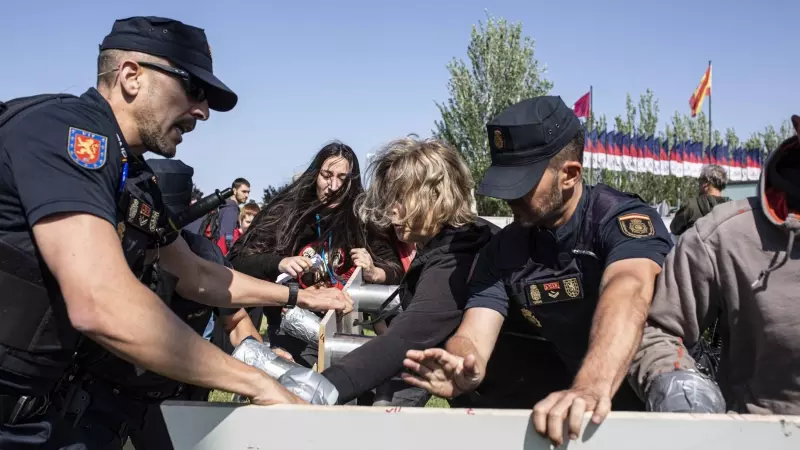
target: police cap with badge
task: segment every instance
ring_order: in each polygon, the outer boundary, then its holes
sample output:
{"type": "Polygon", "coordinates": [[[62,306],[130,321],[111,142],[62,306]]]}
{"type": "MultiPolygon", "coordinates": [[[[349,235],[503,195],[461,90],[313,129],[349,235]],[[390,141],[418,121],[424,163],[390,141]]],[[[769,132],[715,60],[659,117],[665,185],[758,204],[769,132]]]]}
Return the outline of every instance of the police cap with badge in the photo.
{"type": "Polygon", "coordinates": [[[559,96],[542,96],[521,101],[507,108],[487,124],[487,128],[492,162],[477,190],[477,194],[507,200],[514,200],[522,197],[536,187],[543,175],[551,158],[557,154],[579,133],[583,132],[582,125],[574,113],[559,96]]]}
{"type": "Polygon", "coordinates": [[[199,101],[207,97],[209,108],[223,112],[233,109],[238,99],[236,94],[214,75],[213,69],[211,49],[203,29],[184,24],[179,21],[161,17],[147,16],[116,20],[111,31],[100,45],[100,51],[111,49],[142,52],[167,59],[178,67],[171,67],[140,61],[141,66],[168,73],[181,79],[187,92],[199,101]]]}

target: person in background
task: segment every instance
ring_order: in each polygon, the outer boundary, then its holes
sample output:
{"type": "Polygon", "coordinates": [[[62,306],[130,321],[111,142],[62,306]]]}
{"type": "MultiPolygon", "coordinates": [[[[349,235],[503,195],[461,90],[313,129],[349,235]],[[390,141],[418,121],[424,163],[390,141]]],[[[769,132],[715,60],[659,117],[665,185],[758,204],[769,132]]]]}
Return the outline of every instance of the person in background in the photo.
{"type": "Polygon", "coordinates": [[[223,241],[227,249],[231,248],[234,240],[234,235],[238,227],[238,220],[241,206],[247,203],[250,192],[250,185],[249,181],[243,178],[236,178],[232,184],[233,194],[219,210],[219,236],[223,241]]]}
{"type": "MultiPolygon", "coordinates": [[[[800,285],[800,251],[794,243],[800,229],[800,139],[796,135],[787,139],[767,157],[755,196],[720,205],[684,233],[666,260],[658,280],[643,336],[629,373],[632,386],[646,402],[648,411],[667,412],[720,413],[800,415],[800,304],[797,293],[800,285]],[[698,370],[697,363],[688,350],[701,341],[702,330],[718,318],[723,339],[721,362],[716,379],[718,386],[698,370]]],[[[800,115],[790,118],[796,131],[800,133],[800,115]]]]}
{"type": "MultiPolygon", "coordinates": [[[[257,215],[261,208],[255,203],[246,203],[241,208],[238,218],[238,225],[234,231],[231,246],[245,233],[250,226],[255,216],[257,215]]],[[[224,237],[220,237],[220,239],[217,243],[218,247],[222,250],[223,255],[227,255],[229,251],[229,247],[224,237]]]]}
{"type": "Polygon", "coordinates": [[[711,212],[716,205],[730,201],[729,198],[722,196],[722,192],[725,188],[728,180],[726,171],[721,166],[715,165],[705,165],[702,170],[698,180],[699,186],[699,195],[690,199],[685,206],[678,211],[670,224],[670,229],[673,235],[679,236],[694,225],[697,220],[711,212]]]}
{"type": "MultiPolygon", "coordinates": [[[[361,222],[354,210],[354,201],[363,191],[358,160],[351,147],[339,142],[333,142],[323,147],[316,155],[307,169],[257,214],[247,232],[233,246],[228,256],[234,267],[252,276],[266,280],[275,280],[282,272],[290,275],[301,289],[319,286],[333,286],[342,289],[357,266],[361,267],[364,279],[367,283],[388,284],[399,284],[403,270],[386,234],[361,222]],[[319,254],[326,263],[320,270],[311,271],[311,259],[319,254]]],[[[285,348],[299,364],[310,368],[316,363],[317,349],[280,331],[282,317],[280,308],[264,308],[268,323],[268,338],[272,346],[285,348]]]]}
{"type": "Polygon", "coordinates": [[[344,404],[375,388],[377,401],[398,406],[424,406],[429,396],[423,389],[407,387],[400,379],[396,381],[400,388],[383,385],[403,371],[403,360],[406,352],[441,345],[458,327],[469,294],[467,286],[468,275],[479,250],[491,240],[492,232],[489,226],[476,224],[476,214],[470,209],[470,194],[474,183],[468,168],[458,153],[443,141],[406,138],[392,142],[376,155],[370,166],[372,175],[368,190],[359,197],[358,211],[362,221],[380,229],[392,227],[399,241],[416,247],[416,253],[400,286],[401,313],[387,321],[389,326],[381,334],[345,356],[322,373],[339,391],[338,403],[344,404]],[[393,396],[382,401],[384,387],[392,391],[393,396]]]}

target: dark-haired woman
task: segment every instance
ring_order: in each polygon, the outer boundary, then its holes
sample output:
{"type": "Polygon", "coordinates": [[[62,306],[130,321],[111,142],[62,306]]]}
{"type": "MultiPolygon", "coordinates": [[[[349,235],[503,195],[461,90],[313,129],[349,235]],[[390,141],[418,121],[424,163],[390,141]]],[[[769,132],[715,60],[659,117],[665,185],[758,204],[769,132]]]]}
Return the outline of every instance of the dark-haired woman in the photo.
{"type": "MultiPolygon", "coordinates": [[[[296,278],[302,289],[322,284],[343,288],[356,267],[361,267],[365,281],[380,284],[399,284],[403,273],[399,259],[388,238],[360,221],[354,210],[354,201],[363,190],[357,157],[350,146],[335,141],[320,150],[304,173],[271,201],[254,219],[248,230],[233,246],[229,258],[237,270],[265,280],[275,280],[282,272],[296,278]],[[320,255],[327,264],[319,270],[310,270],[314,255],[320,255]]],[[[299,340],[280,332],[281,308],[263,308],[269,324],[268,335],[272,346],[286,349],[298,363],[310,368],[316,362],[317,354],[316,349],[299,340]]]]}

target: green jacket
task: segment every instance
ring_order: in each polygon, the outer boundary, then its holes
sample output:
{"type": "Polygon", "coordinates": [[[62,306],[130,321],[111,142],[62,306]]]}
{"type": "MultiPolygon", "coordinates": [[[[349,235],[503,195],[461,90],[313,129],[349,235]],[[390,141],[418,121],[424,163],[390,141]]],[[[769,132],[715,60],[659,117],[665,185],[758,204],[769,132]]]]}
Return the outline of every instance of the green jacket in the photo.
{"type": "Polygon", "coordinates": [[[730,201],[730,198],[717,196],[702,195],[691,199],[677,212],[670,225],[671,233],[677,236],[683,233],[688,229],[692,227],[696,221],[710,212],[716,205],[730,201]]]}

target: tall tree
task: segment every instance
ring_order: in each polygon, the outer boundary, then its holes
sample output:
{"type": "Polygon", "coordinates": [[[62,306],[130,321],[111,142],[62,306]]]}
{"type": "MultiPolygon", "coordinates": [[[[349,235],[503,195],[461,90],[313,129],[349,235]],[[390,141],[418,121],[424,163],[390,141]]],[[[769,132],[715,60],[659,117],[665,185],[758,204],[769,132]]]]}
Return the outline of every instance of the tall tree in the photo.
{"type": "MultiPolygon", "coordinates": [[[[548,94],[554,84],[544,78],[544,70],[534,56],[535,45],[532,39],[522,35],[522,24],[518,22],[511,24],[502,18],[496,19],[487,13],[487,23],[479,22],[478,26],[473,26],[467,52],[469,63],[454,58],[447,66],[450,76],[448,88],[450,98],[443,104],[436,103],[442,117],[435,125],[434,135],[448,142],[461,153],[469,166],[476,183],[480,181],[491,162],[486,124],[505,108],[524,99],[548,94]]],[[[507,215],[511,212],[504,202],[485,197],[477,197],[477,207],[479,215],[507,215]]]]}
{"type": "Polygon", "coordinates": [[[736,134],[734,128],[727,128],[726,133],[725,139],[725,143],[729,148],[731,150],[738,148],[740,144],[740,140],[736,134]]]}
{"type": "Polygon", "coordinates": [[[763,133],[759,133],[763,144],[763,148],[769,153],[775,150],[780,142],[778,134],[775,129],[773,125],[768,125],[763,133]]]}
{"type": "MultiPolygon", "coordinates": [[[[658,100],[654,98],[654,93],[648,88],[645,93],[640,95],[639,106],[639,117],[638,134],[646,136],[654,136],[657,130],[659,109],[658,100]]],[[[630,102],[630,96],[628,96],[628,102],[630,102]]]]}
{"type": "Polygon", "coordinates": [[[262,200],[263,206],[266,206],[271,200],[288,187],[291,183],[287,183],[277,188],[271,185],[264,189],[262,200]]]}
{"type": "Polygon", "coordinates": [[[199,199],[203,197],[204,195],[202,191],[194,184],[193,183],[192,190],[192,194],[191,194],[193,199],[199,199]]]}
{"type": "Polygon", "coordinates": [[[782,122],[778,132],[779,142],[782,142],[787,139],[795,135],[796,133],[793,126],[788,118],[782,122]]]}
{"type": "Polygon", "coordinates": [[[760,135],[756,133],[752,133],[749,139],[744,143],[744,147],[748,149],[763,149],[763,143],[760,135]]]}

